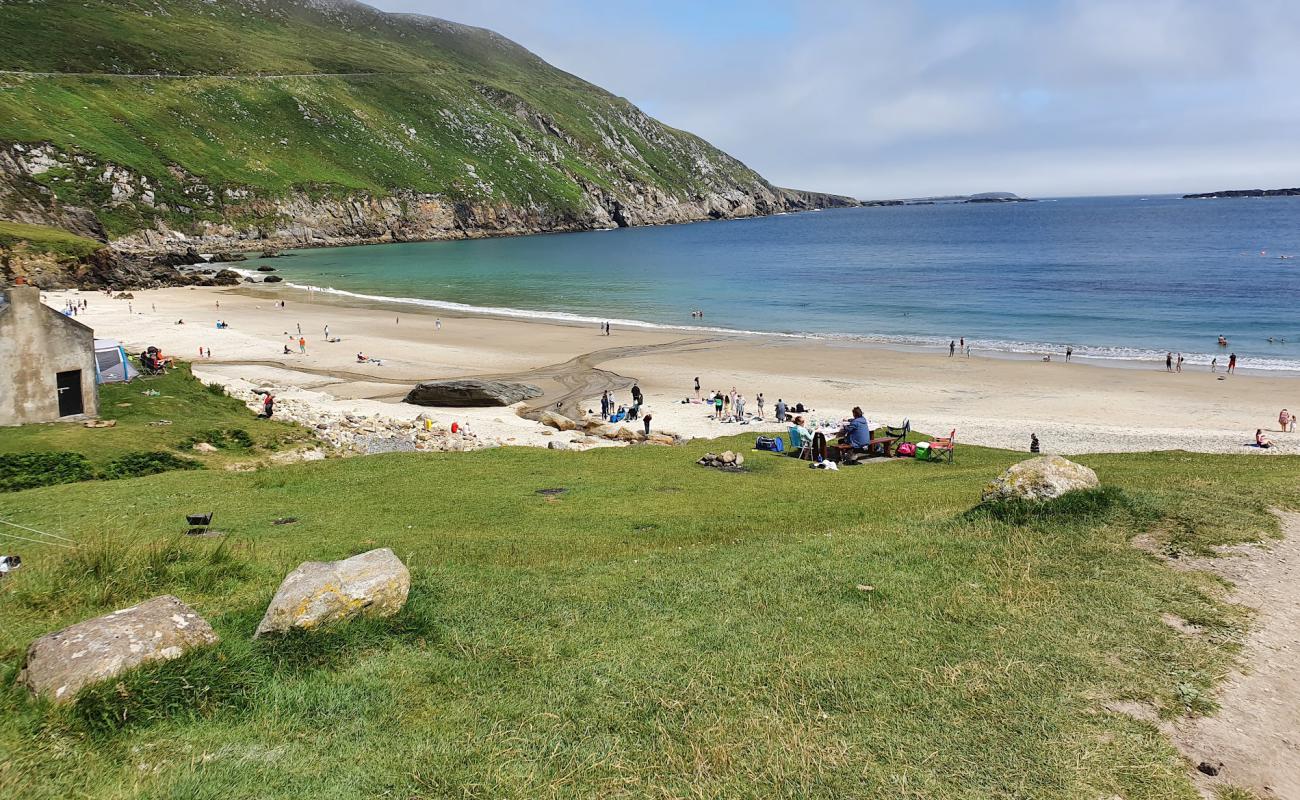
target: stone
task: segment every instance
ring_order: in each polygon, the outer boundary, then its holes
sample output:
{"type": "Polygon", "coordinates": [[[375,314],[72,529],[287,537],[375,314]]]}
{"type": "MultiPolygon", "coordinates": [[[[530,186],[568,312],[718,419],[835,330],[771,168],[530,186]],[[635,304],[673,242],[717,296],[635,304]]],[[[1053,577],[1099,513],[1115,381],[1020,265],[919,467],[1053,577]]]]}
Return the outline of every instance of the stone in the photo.
{"type": "Polygon", "coordinates": [[[410,390],[404,401],[417,405],[455,407],[474,407],[505,406],[543,395],[541,389],[533,385],[500,381],[473,379],[454,379],[450,380],[422,382],[410,390]]]}
{"type": "Polygon", "coordinates": [[[286,577],[277,590],[256,630],[255,638],[270,633],[284,633],[294,628],[311,630],[360,615],[387,617],[398,613],[406,602],[410,586],[409,571],[389,548],[380,548],[335,562],[304,562],[286,577]]]}
{"type": "Polygon", "coordinates": [[[538,419],[544,425],[551,428],[562,431],[569,431],[577,429],[577,424],[574,420],[554,412],[544,411],[538,419]]]}
{"type": "Polygon", "coordinates": [[[118,675],[146,663],[172,660],[197,647],[214,644],[220,641],[209,623],[176,597],[164,594],[131,607],[78,623],[37,639],[29,648],[18,680],[32,692],[58,702],[71,702],[83,687],[118,675]]]}
{"type": "Polygon", "coordinates": [[[569,443],[561,441],[549,441],[547,444],[548,449],[555,450],[567,450],[571,449],[569,443]]]}
{"type": "Polygon", "coordinates": [[[647,444],[662,445],[666,445],[670,446],[676,443],[675,438],[669,434],[659,433],[655,432],[650,434],[646,437],[647,444]]]}
{"type": "Polygon", "coordinates": [[[1039,501],[1054,499],[1070,492],[1097,488],[1100,484],[1095,472],[1091,469],[1059,456],[1052,455],[1034,458],[1015,464],[987,486],[982,495],[982,501],[996,501],[1012,499],[1039,501]]]}
{"type": "Polygon", "coordinates": [[[740,453],[736,453],[734,459],[733,464],[738,467],[744,465],[744,456],[740,453]]]}
{"type": "Polygon", "coordinates": [[[737,456],[733,451],[728,451],[723,452],[718,458],[721,463],[730,465],[735,463],[737,456]]]}
{"type": "Polygon", "coordinates": [[[275,283],[282,282],[284,279],[277,275],[267,275],[262,282],[265,283],[275,283]]]}
{"type": "Polygon", "coordinates": [[[217,272],[212,279],[213,285],[222,286],[233,286],[237,285],[241,282],[241,278],[240,274],[232,270],[224,269],[217,272]]]}
{"type": "Polygon", "coordinates": [[[192,449],[198,452],[207,453],[211,453],[216,452],[218,448],[207,442],[199,442],[194,444],[192,449]]]}

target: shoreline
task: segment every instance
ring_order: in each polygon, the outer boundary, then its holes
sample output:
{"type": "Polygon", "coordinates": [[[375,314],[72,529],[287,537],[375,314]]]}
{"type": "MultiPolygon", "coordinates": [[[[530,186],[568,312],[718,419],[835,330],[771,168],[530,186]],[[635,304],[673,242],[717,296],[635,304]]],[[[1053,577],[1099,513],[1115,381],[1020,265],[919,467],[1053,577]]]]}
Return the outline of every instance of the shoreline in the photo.
{"type": "MultiPolygon", "coordinates": [[[[899,352],[945,355],[948,348],[941,337],[776,331],[649,321],[623,317],[596,317],[574,312],[483,306],[438,299],[372,294],[297,282],[280,276],[283,280],[275,286],[308,293],[314,297],[331,297],[368,304],[376,303],[448,315],[456,313],[505,319],[580,325],[597,325],[607,321],[613,325],[628,328],[674,331],[692,335],[737,335],[802,340],[830,345],[843,344],[893,350],[899,352]]],[[[1165,358],[1158,351],[1137,347],[1082,345],[1070,345],[1075,350],[1071,361],[1106,368],[1144,370],[1159,366],[1165,358]],[[1105,350],[1132,355],[1102,355],[1105,350]]],[[[1040,361],[1048,354],[1055,361],[1062,361],[1067,343],[1040,343],[973,339],[968,342],[975,356],[1016,361],[1040,361]]],[[[1300,378],[1300,366],[1256,357],[1237,369],[1240,373],[1295,378],[1300,378]],[[1282,366],[1257,366],[1261,362],[1282,366]]],[[[1209,370],[1211,359],[1220,359],[1217,374],[1223,374],[1231,348],[1230,343],[1218,351],[1183,353],[1187,370],[1209,370]]],[[[236,265],[242,261],[217,265],[259,280],[267,274],[236,265]]],[[[248,288],[251,284],[241,284],[238,288],[248,288]]]]}
{"type": "Polygon", "coordinates": [[[817,409],[809,417],[834,422],[860,404],[875,425],[911,420],[913,429],[940,436],[956,428],[959,442],[1026,451],[1030,433],[1037,433],[1045,451],[1066,454],[1163,450],[1262,454],[1300,452],[1300,435],[1277,432],[1278,409],[1300,407],[1300,383],[1275,373],[1235,375],[1222,380],[1204,370],[1122,369],[1085,363],[992,357],[982,353],[966,357],[890,348],[871,343],[657,327],[613,329],[613,336],[600,336],[594,324],[578,321],[511,317],[327,294],[278,284],[220,288],[179,288],[137,291],[134,300],[115,300],[95,292],[48,292],[47,302],[58,309],[68,297],[87,298],[90,307],[77,319],[96,328],[97,337],[120,339],[133,353],[151,344],[193,363],[196,374],[241,392],[261,384],[274,386],[279,397],[325,413],[371,415],[410,422],[423,412],[439,425],[459,421],[485,444],[545,445],[575,439],[518,416],[518,408],[460,409],[427,408],[400,403],[408,388],[421,380],[474,376],[515,379],[537,384],[545,393],[532,409],[568,395],[595,410],[601,387],[613,389],[624,404],[632,381],[639,381],[654,417],[653,429],[690,438],[782,431],[770,418],[777,398],[817,409]],[[739,388],[753,413],[758,391],[766,395],[767,421],[743,425],[713,422],[702,405],[684,403],[698,374],[704,392],[739,388]],[[1264,451],[1248,446],[1256,428],[1264,428],[1278,446],[1264,451]],[[382,360],[383,365],[356,363],[357,351],[382,360]],[[328,323],[341,342],[325,343],[322,328],[328,323]],[[296,346],[298,325],[309,343],[305,355],[296,346]],[[212,348],[212,359],[195,358],[199,347],[212,348]],[[230,329],[215,330],[217,318],[228,320],[230,329]],[[282,353],[292,333],[294,348],[282,353]]]}

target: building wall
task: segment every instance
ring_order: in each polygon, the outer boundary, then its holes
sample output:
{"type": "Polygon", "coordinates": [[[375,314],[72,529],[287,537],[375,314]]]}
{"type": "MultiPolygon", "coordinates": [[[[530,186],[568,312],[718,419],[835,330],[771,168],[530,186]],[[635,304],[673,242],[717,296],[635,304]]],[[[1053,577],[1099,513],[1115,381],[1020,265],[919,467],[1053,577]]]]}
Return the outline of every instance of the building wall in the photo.
{"type": "Polygon", "coordinates": [[[0,424],[8,426],[59,420],[56,372],[80,369],[83,404],[87,417],[98,414],[98,395],[95,377],[94,336],[92,329],[42,304],[39,289],[29,286],[15,286],[5,291],[5,301],[0,303],[0,424]]]}

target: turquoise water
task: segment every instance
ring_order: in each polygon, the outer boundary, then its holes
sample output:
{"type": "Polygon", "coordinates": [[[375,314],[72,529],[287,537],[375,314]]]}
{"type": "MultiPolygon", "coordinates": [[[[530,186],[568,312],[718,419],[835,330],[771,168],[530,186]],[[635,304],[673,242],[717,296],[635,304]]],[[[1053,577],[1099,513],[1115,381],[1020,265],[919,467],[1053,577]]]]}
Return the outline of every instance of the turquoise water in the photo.
{"type": "Polygon", "coordinates": [[[1183,352],[1194,365],[1236,351],[1244,368],[1300,371],[1300,198],[1189,201],[1170,197],[1066,198],[1021,204],[970,204],[849,209],[687,225],[468,241],[416,243],[294,251],[293,257],[269,261],[290,284],[451,308],[465,306],[507,313],[635,324],[706,327],[833,337],[856,337],[892,344],[946,348],[949,340],[964,337],[976,351],[1030,354],[1074,348],[1080,356],[1121,361],[1161,361],[1168,350],[1183,352]],[[1219,333],[1231,340],[1226,351],[1215,346],[1219,333]],[[702,321],[691,317],[694,308],[706,312],[702,321]]]}

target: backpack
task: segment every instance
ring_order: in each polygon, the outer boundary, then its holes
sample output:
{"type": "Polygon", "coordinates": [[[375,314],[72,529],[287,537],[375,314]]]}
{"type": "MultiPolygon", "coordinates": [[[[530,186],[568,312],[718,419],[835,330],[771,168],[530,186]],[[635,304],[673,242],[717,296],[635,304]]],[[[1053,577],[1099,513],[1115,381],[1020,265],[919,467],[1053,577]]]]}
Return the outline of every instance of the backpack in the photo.
{"type": "Polygon", "coordinates": [[[916,451],[916,446],[914,443],[906,442],[898,445],[895,452],[897,457],[911,457],[915,455],[916,451]]]}
{"type": "Polygon", "coordinates": [[[784,452],[784,441],[779,437],[760,436],[756,438],[755,449],[759,450],[777,452],[784,452]]]}

